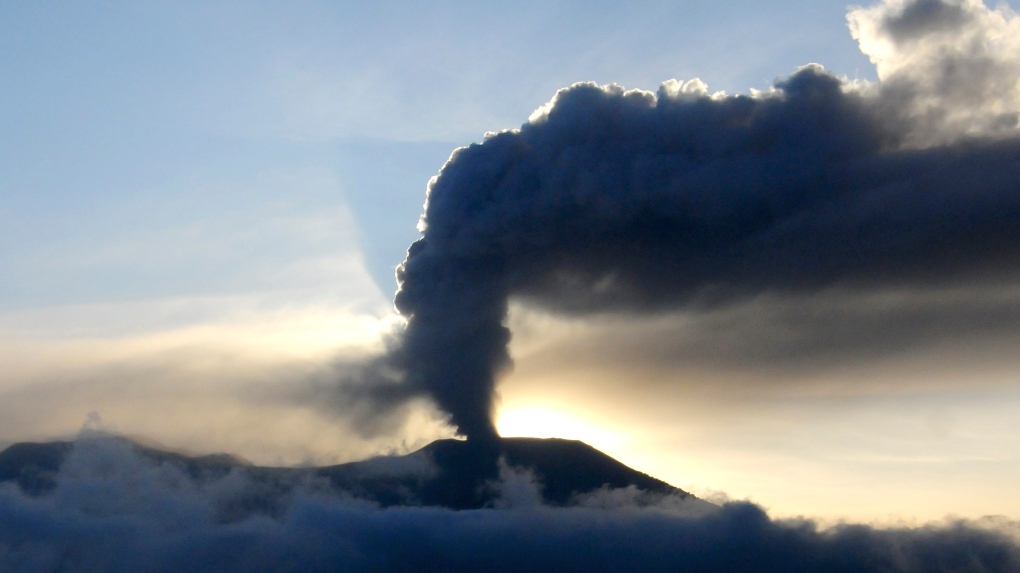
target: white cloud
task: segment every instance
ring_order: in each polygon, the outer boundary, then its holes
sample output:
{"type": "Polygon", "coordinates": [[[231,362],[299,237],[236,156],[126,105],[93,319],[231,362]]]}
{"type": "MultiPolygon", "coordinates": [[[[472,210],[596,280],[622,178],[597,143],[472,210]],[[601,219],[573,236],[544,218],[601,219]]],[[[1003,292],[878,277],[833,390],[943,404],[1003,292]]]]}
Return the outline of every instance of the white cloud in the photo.
{"type": "Polygon", "coordinates": [[[1020,17],[1005,3],[990,9],[980,0],[887,0],[866,8],[855,8],[847,14],[851,33],[877,68],[883,98],[890,111],[913,125],[912,141],[916,146],[948,142],[963,136],[1012,136],[1020,131],[1020,17]]]}

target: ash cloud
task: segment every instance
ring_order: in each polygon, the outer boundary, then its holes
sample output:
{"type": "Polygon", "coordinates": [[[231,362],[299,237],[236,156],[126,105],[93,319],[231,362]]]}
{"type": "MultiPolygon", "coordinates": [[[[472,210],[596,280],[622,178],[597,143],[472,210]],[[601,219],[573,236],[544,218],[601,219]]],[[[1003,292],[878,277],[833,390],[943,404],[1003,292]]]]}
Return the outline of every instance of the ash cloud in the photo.
{"type": "MultiPolygon", "coordinates": [[[[545,507],[518,490],[508,501],[508,508],[456,511],[430,507],[378,507],[341,496],[323,494],[311,486],[273,504],[248,504],[246,512],[228,511],[266,493],[237,473],[206,478],[190,476],[171,465],[141,458],[121,441],[81,438],[56,479],[56,489],[48,495],[29,497],[11,483],[0,484],[0,569],[13,573],[60,571],[154,572],[171,571],[523,571],[704,571],[921,572],[1011,572],[1020,569],[1020,549],[1015,542],[1018,524],[1002,520],[960,521],[915,528],[882,529],[860,525],[843,525],[825,530],[810,520],[772,520],[762,508],[748,502],[727,503],[715,511],[692,514],[668,499],[660,503],[634,499],[633,492],[604,492],[576,507],[545,507]]],[[[520,490],[538,486],[522,473],[507,488],[520,490]]]]}
{"type": "MultiPolygon", "coordinates": [[[[668,383],[676,375],[712,372],[725,375],[738,371],[777,375],[767,385],[810,383],[810,377],[843,367],[901,360],[913,355],[939,370],[948,365],[1013,368],[1016,358],[1010,349],[1020,347],[1020,292],[985,287],[975,290],[908,290],[857,293],[831,289],[814,295],[786,296],[767,294],[708,312],[694,313],[683,311],[662,313],[650,318],[602,314],[565,321],[567,333],[559,333],[556,324],[549,324],[545,313],[517,309],[511,323],[521,337],[533,343],[528,355],[529,366],[556,369],[572,364],[633,373],[645,388],[668,383]],[[569,324],[581,323],[585,336],[570,335],[569,324]]],[[[860,387],[868,382],[859,379],[854,382],[860,387]]],[[[738,391],[747,389],[732,381],[738,391]]],[[[736,388],[721,388],[726,394],[736,388]]],[[[981,381],[971,378],[972,387],[981,381]]]]}
{"type": "MultiPolygon", "coordinates": [[[[846,292],[851,297],[890,291],[927,293],[968,288],[1016,289],[1020,248],[1020,82],[1020,20],[1006,8],[990,10],[978,1],[889,0],[870,8],[853,10],[848,17],[853,34],[878,67],[879,84],[853,84],[835,77],[816,65],[806,66],[765,92],[734,96],[710,95],[702,82],[665,82],[656,93],[580,83],[561,91],[518,130],[489,134],[483,142],[456,150],[429,186],[421,237],[398,269],[395,306],[408,322],[386,360],[402,377],[400,391],[432,399],[462,435],[481,440],[495,436],[491,413],[499,377],[511,368],[507,315],[511,298],[553,313],[576,315],[609,312],[645,316],[672,310],[706,314],[766,295],[791,301],[827,292],[846,292]]],[[[925,337],[920,329],[896,334],[906,344],[925,337]]]]}

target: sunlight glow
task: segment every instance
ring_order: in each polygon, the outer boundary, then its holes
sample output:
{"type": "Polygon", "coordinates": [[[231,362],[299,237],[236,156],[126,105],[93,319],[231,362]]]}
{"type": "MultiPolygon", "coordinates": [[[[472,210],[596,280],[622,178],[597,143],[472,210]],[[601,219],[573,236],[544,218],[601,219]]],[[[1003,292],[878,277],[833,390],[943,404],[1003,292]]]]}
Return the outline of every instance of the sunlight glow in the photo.
{"type": "Polygon", "coordinates": [[[620,434],[600,428],[595,424],[559,410],[536,407],[514,407],[500,410],[497,417],[497,429],[502,437],[526,437],[576,439],[602,450],[620,446],[624,440],[620,434]]]}

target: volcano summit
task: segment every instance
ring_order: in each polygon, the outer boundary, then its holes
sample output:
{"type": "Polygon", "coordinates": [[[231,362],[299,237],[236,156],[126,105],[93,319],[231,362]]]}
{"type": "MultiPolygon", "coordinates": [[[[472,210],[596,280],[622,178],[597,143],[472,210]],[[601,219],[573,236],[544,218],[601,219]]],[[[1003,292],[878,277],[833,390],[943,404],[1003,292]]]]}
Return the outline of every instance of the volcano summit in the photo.
{"type": "Polygon", "coordinates": [[[253,466],[236,457],[222,454],[195,457],[139,445],[117,437],[93,437],[80,442],[19,443],[0,452],[0,482],[15,482],[24,493],[43,497],[56,490],[63,475],[79,467],[84,452],[112,452],[136,456],[143,462],[174,471],[202,483],[228,478],[245,480],[263,499],[247,501],[252,511],[271,507],[303,487],[319,493],[368,501],[384,507],[399,505],[439,506],[454,509],[475,509],[503,504],[508,482],[531,489],[533,503],[557,506],[575,505],[614,490],[628,490],[634,495],[655,501],[669,495],[703,511],[714,506],[662,481],[632,469],[580,441],[556,439],[501,438],[494,448],[458,440],[440,440],[405,456],[389,456],[331,466],[290,468],[253,466]]]}

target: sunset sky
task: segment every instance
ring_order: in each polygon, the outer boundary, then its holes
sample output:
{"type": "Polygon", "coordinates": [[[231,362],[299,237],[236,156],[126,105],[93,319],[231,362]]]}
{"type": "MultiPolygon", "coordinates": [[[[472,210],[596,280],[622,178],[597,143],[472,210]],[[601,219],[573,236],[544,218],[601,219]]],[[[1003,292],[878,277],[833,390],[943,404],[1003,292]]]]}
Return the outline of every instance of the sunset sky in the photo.
{"type": "MultiPolygon", "coordinates": [[[[393,311],[394,270],[415,238],[427,186],[456,148],[484,140],[486,132],[518,128],[559,90],[582,80],[655,92],[666,80],[702,80],[710,93],[751,94],[813,62],[856,87],[879,82],[879,74],[848,29],[846,3],[824,1],[744,2],[642,2],[384,3],[362,6],[344,2],[8,3],[0,7],[0,374],[0,444],[71,436],[86,426],[196,452],[232,452],[260,464],[333,463],[412,449],[453,433],[434,408],[418,400],[381,419],[331,399],[339,363],[380,350],[399,321],[393,311]]],[[[502,434],[581,439],[635,468],[711,500],[750,499],[776,515],[912,523],[953,516],[1020,515],[1020,289],[1015,265],[993,281],[926,289],[822,290],[791,298],[764,294],[709,312],[561,314],[523,298],[510,300],[513,370],[498,386],[497,426],[502,434]]],[[[998,113],[1020,110],[1020,49],[1020,24],[1013,1],[988,8],[965,1],[984,18],[974,32],[1007,47],[1001,69],[1015,72],[1005,94],[987,105],[998,113]]],[[[902,52],[887,57],[889,75],[918,64],[902,52]]],[[[924,135],[941,145],[962,122],[924,135]]]]}

